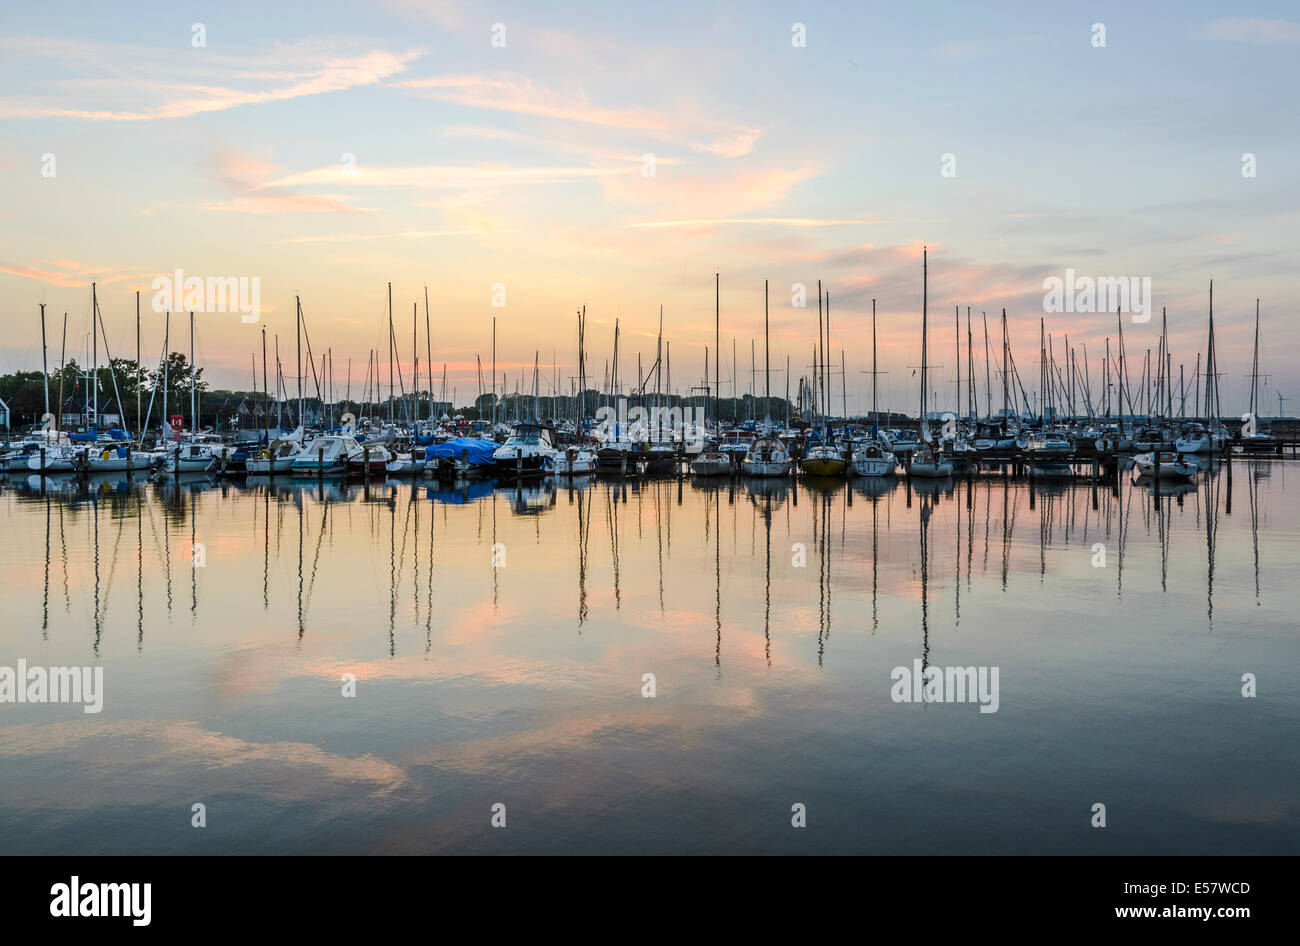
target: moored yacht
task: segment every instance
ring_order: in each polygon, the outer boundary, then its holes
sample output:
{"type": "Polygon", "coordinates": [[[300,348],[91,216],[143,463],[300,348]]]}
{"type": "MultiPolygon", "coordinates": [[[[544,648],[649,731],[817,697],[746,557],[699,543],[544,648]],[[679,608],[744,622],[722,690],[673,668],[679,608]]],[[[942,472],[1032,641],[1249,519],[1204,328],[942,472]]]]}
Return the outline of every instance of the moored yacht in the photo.
{"type": "Polygon", "coordinates": [[[860,476],[869,477],[893,476],[896,472],[898,463],[896,456],[879,440],[871,440],[864,443],[853,455],[853,464],[855,473],[860,476]]]}
{"type": "Polygon", "coordinates": [[[514,425],[511,435],[503,445],[494,451],[492,459],[496,475],[511,478],[545,475],[545,462],[556,449],[554,428],[538,422],[519,422],[514,425]]]}
{"type": "Polygon", "coordinates": [[[779,439],[771,436],[765,436],[755,441],[741,463],[745,475],[763,477],[784,477],[790,474],[794,462],[779,439]]]}
{"type": "Polygon", "coordinates": [[[1198,468],[1194,462],[1175,452],[1154,452],[1136,455],[1134,459],[1135,466],[1141,476],[1175,480],[1188,480],[1195,476],[1198,468]]]}

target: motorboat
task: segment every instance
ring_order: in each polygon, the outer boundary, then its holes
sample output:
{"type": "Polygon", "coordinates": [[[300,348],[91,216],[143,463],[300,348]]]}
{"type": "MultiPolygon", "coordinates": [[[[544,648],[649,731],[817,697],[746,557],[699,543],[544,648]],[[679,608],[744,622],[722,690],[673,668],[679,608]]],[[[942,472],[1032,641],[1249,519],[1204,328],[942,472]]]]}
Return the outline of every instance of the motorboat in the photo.
{"type": "Polygon", "coordinates": [[[1032,457],[1055,456],[1064,456],[1073,453],[1073,445],[1064,435],[1051,431],[1030,431],[1020,446],[1021,450],[1032,457]]]}
{"type": "Polygon", "coordinates": [[[297,455],[290,461],[290,472],[296,476],[317,476],[346,474],[349,470],[350,459],[354,456],[361,461],[363,448],[354,437],[349,435],[328,435],[315,438],[297,455]]]}
{"type": "Polygon", "coordinates": [[[494,451],[492,459],[496,475],[510,478],[545,475],[544,463],[556,450],[554,430],[550,426],[534,422],[521,422],[514,425],[510,436],[503,445],[494,451]]]}
{"type": "Polygon", "coordinates": [[[557,450],[544,460],[544,469],[546,473],[558,476],[571,476],[591,474],[596,470],[598,462],[596,453],[588,449],[576,446],[570,446],[563,450],[557,450]]]}
{"type": "Polygon", "coordinates": [[[1141,476],[1174,480],[1191,480],[1199,470],[1195,462],[1186,458],[1181,453],[1161,451],[1141,454],[1134,457],[1135,467],[1141,476]]]}

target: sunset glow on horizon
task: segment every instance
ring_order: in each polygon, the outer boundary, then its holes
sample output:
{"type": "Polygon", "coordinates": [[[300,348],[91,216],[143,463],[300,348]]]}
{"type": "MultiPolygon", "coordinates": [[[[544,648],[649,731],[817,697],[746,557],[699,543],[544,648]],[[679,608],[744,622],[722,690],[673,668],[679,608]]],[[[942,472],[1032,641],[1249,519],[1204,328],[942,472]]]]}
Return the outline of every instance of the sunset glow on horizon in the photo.
{"type": "MultiPolygon", "coordinates": [[[[135,292],[140,292],[144,363],[158,362],[164,318],[153,310],[154,278],[173,275],[259,279],[260,321],[210,311],[197,315],[196,361],[213,387],[247,390],[261,384],[261,328],[278,344],[291,397],[294,390],[295,297],[300,295],[314,353],[333,352],[336,391],[360,391],[371,349],[388,361],[387,284],[402,372],[410,388],[414,310],[422,388],[428,387],[424,299],[427,286],[435,392],[443,382],[464,406],[489,379],[493,317],[497,319],[497,386],[529,390],[536,357],[543,395],[577,375],[577,310],[586,305],[588,385],[599,388],[618,320],[622,380],[653,364],[661,305],[676,393],[702,383],[706,346],[714,373],[714,275],[719,273],[723,393],[743,392],[764,390],[764,280],[769,282],[771,394],[784,396],[809,369],[817,336],[817,281],[830,296],[834,393],[854,413],[870,408],[872,298],[877,301],[881,409],[917,412],[923,246],[928,248],[930,345],[939,409],[954,407],[955,309],[965,378],[968,305],[981,412],[985,395],[983,314],[996,360],[1005,306],[1015,358],[1025,381],[1036,379],[1041,317],[1060,365],[1069,346],[1086,355],[1095,387],[1116,314],[1044,313],[1044,280],[1073,271],[1093,277],[1150,277],[1154,312],[1149,322],[1123,321],[1131,379],[1158,344],[1165,307],[1175,381],[1204,358],[1211,278],[1224,410],[1245,411],[1257,297],[1261,314],[1261,411],[1294,415],[1300,335],[1293,310],[1298,169],[1294,112],[1300,20],[1285,3],[1259,3],[1237,17],[1210,3],[1101,4],[1088,16],[1023,5],[986,13],[953,2],[853,12],[834,4],[621,7],[576,3],[537,8],[391,0],[367,6],[324,4],[291,12],[264,4],[139,5],[131,16],[86,3],[55,4],[0,12],[0,312],[9,330],[0,346],[0,373],[41,368],[40,302],[46,303],[48,359],[88,361],[91,281],[95,281],[113,356],[135,357],[135,292]],[[797,283],[806,287],[807,306],[791,305],[797,283]],[[1105,23],[1105,46],[1093,43],[1093,23],[1105,23]]],[[[188,352],[187,319],[172,319],[171,349],[188,352]]]]}

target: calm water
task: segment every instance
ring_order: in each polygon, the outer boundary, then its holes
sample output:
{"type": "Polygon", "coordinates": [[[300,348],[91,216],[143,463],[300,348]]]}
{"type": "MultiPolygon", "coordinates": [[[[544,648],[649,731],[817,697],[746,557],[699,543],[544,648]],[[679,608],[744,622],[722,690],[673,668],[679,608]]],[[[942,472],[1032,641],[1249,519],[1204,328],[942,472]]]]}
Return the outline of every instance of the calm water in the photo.
{"type": "Polygon", "coordinates": [[[0,704],[0,838],[7,853],[467,852],[1300,853],[1300,649],[1297,645],[1300,466],[1282,461],[1238,462],[1155,498],[1147,484],[1030,486],[993,476],[943,485],[662,481],[444,490],[408,483],[337,484],[92,481],[88,487],[11,478],[0,493],[0,665],[103,666],[104,711],[88,716],[76,705],[0,704]],[[925,665],[999,667],[999,711],[981,714],[976,703],[894,703],[892,668],[925,665]],[[207,828],[191,828],[193,803],[206,804],[207,828]],[[1244,673],[1257,675],[1258,697],[1242,698],[1244,673]],[[1091,827],[1093,804],[1106,804],[1107,828],[1091,827]],[[791,827],[793,804],[806,805],[807,828],[791,827]],[[506,828],[490,826],[493,804],[506,805],[506,828]],[[344,674],[356,675],[356,697],[342,696],[344,674]],[[643,674],[654,674],[656,696],[643,697],[643,674]]]}

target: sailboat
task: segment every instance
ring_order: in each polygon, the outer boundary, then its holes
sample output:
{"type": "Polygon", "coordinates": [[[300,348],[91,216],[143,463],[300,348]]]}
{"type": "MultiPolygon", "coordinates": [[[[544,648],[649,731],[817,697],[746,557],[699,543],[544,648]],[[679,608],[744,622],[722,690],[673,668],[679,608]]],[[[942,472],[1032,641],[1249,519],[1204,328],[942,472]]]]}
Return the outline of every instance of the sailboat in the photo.
{"type": "Polygon", "coordinates": [[[194,364],[194,312],[190,311],[190,370],[191,430],[188,440],[182,446],[180,442],[164,451],[161,469],[167,473],[206,472],[216,466],[224,447],[219,438],[202,436],[199,431],[198,405],[196,384],[197,380],[194,364]]]}
{"type": "Polygon", "coordinates": [[[295,431],[286,437],[277,438],[256,454],[246,459],[246,471],[251,474],[291,473],[294,460],[306,450],[303,443],[304,429],[299,425],[295,431]]]}
{"type": "Polygon", "coordinates": [[[1258,392],[1259,370],[1259,301],[1257,298],[1256,307],[1254,350],[1250,404],[1248,417],[1255,425],[1251,433],[1246,433],[1244,428],[1237,444],[1242,451],[1253,453],[1276,452],[1278,448],[1278,439],[1268,429],[1260,429],[1258,415],[1259,399],[1258,392]]]}
{"type": "MultiPolygon", "coordinates": [[[[690,470],[694,476],[723,476],[730,475],[733,469],[731,456],[715,447],[699,453],[690,463],[690,470]]],[[[717,356],[720,337],[720,303],[719,294],[720,276],[715,273],[715,382],[713,394],[714,420],[714,430],[716,434],[721,435],[719,404],[721,358],[717,356]]],[[[705,390],[708,397],[707,356],[706,350],[706,367],[705,390]]]]}
{"type": "Polygon", "coordinates": [[[942,478],[950,476],[953,471],[953,464],[947,459],[933,442],[927,419],[927,379],[928,317],[928,250],[923,248],[923,316],[921,382],[920,444],[915,451],[908,469],[910,475],[931,478],[942,478]]]}
{"type": "Polygon", "coordinates": [[[768,328],[768,283],[765,279],[765,352],[766,416],[763,429],[763,436],[755,441],[741,462],[745,475],[761,477],[784,477],[789,475],[793,467],[793,461],[781,440],[774,436],[770,410],[770,340],[768,328]]]}
{"type": "MultiPolygon", "coordinates": [[[[821,439],[809,448],[799,463],[800,469],[805,475],[817,477],[843,476],[847,470],[848,462],[839,446],[825,439],[829,432],[823,415],[821,419],[821,439]]],[[[820,279],[818,284],[819,304],[819,335],[815,371],[819,372],[821,398],[825,396],[824,368],[825,359],[822,336],[822,293],[820,279]]],[[[814,381],[814,391],[817,391],[818,382],[814,381]]],[[[818,401],[818,395],[814,395],[814,404],[818,401]]]]}
{"type": "Polygon", "coordinates": [[[872,333],[873,350],[872,375],[872,425],[870,438],[855,453],[853,457],[854,470],[857,475],[867,477],[894,476],[898,463],[897,458],[880,436],[877,411],[877,393],[876,305],[873,298],[872,333]]]}

